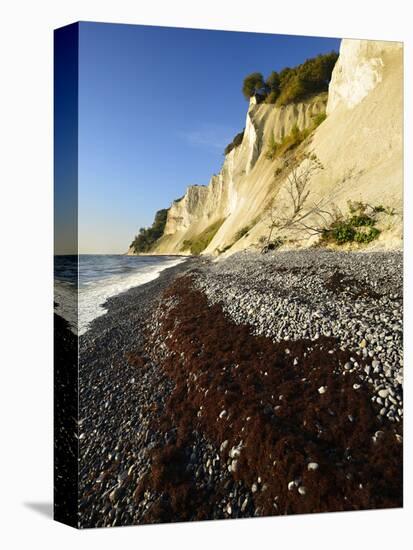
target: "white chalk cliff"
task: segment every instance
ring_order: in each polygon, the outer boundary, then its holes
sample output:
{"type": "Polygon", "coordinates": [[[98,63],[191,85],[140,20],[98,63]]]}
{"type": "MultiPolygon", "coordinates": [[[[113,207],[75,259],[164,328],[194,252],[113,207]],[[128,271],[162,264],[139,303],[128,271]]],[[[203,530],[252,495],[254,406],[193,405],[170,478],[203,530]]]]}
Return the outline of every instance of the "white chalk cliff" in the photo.
{"type": "MultiPolygon", "coordinates": [[[[207,186],[189,186],[183,198],[171,204],[163,235],[152,252],[156,254],[188,254],[183,241],[193,239],[213,223],[224,220],[218,231],[203,253],[216,255],[226,248],[226,254],[257,245],[259,238],[268,233],[268,220],[266,214],[270,201],[283,208],[287,172],[276,169],[283,165],[284,159],[268,160],[265,153],[271,133],[278,142],[296,126],[300,129],[309,128],[313,124],[315,115],[326,112],[328,117],[299,147],[315,154],[325,168],[312,178],[310,199],[325,199],[330,206],[346,210],[347,200],[357,200],[373,205],[385,205],[398,213],[385,220],[380,236],[369,247],[399,248],[402,240],[403,144],[403,49],[400,43],[344,39],[341,44],[340,54],[332,75],[328,93],[323,93],[299,103],[280,107],[251,100],[246,117],[244,137],[241,144],[226,155],[221,171],[212,177],[207,186]],[[246,235],[234,242],[237,231],[249,227],[246,235]]],[[[297,239],[295,246],[307,246],[313,243],[314,239],[297,239]]]]}

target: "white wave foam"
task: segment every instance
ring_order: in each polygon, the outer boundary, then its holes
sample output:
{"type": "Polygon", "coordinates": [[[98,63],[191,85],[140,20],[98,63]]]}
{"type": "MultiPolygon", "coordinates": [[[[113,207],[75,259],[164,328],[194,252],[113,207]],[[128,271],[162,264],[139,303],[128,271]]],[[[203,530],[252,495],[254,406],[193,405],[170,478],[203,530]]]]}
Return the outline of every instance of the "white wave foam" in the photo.
{"type": "Polygon", "coordinates": [[[91,322],[96,318],[103,315],[107,312],[103,305],[109,298],[122,293],[136,286],[139,286],[156,279],[163,270],[178,265],[187,259],[185,258],[178,258],[171,260],[166,260],[157,265],[143,266],[134,273],[126,275],[118,275],[105,279],[83,285],[79,290],[79,335],[84,334],[88,329],[91,322]]]}

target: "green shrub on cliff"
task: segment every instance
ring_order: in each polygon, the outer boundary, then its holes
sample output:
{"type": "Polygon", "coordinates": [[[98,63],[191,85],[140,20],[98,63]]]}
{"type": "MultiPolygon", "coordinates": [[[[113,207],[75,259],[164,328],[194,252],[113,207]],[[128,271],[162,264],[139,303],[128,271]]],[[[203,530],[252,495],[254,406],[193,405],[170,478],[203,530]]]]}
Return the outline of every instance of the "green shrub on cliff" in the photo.
{"type": "Polygon", "coordinates": [[[328,85],[331,78],[331,74],[338,57],[336,51],[331,53],[318,56],[307,60],[303,63],[293,68],[284,68],[279,74],[273,70],[265,82],[261,73],[253,73],[249,75],[244,79],[243,88],[243,93],[247,100],[257,92],[264,97],[267,103],[276,103],[279,107],[292,103],[300,101],[314,94],[328,90],[328,85]]]}
{"type": "Polygon", "coordinates": [[[265,83],[267,88],[268,94],[266,98],[266,103],[275,103],[279,96],[281,90],[280,86],[281,82],[279,73],[272,71],[265,83]]]}
{"type": "Polygon", "coordinates": [[[184,240],[182,245],[181,252],[189,249],[192,255],[199,255],[202,251],[206,249],[219,229],[223,223],[225,219],[220,219],[209,226],[203,231],[201,233],[190,239],[184,240]]]}
{"type": "Polygon", "coordinates": [[[338,55],[336,51],[307,60],[302,64],[286,73],[281,83],[281,90],[280,95],[277,101],[277,105],[286,105],[290,103],[299,101],[313,94],[328,90],[328,86],[334,66],[338,58],[338,55]]]}
{"type": "Polygon", "coordinates": [[[253,224],[251,224],[241,228],[241,229],[237,231],[234,237],[234,242],[236,242],[242,238],[249,233],[253,226],[253,224]]]}
{"type": "Polygon", "coordinates": [[[370,206],[365,203],[348,201],[349,216],[345,217],[339,214],[329,227],[323,230],[321,242],[326,243],[332,243],[340,245],[347,243],[355,242],[363,244],[366,244],[376,239],[380,235],[380,230],[375,227],[377,220],[377,215],[382,210],[370,206]]]}
{"type": "Polygon", "coordinates": [[[294,125],[290,133],[281,140],[281,142],[276,142],[274,135],[270,136],[267,146],[267,150],[265,154],[268,160],[273,160],[277,157],[281,156],[287,152],[295,148],[306,139],[311,132],[315,127],[306,128],[300,131],[297,125],[294,125]]]}
{"type": "Polygon", "coordinates": [[[314,127],[318,127],[327,117],[327,114],[324,112],[318,114],[313,117],[314,125],[314,127]]]}
{"type": "Polygon", "coordinates": [[[224,151],[225,155],[229,154],[234,148],[239,146],[242,142],[244,134],[245,128],[243,131],[237,134],[236,135],[231,143],[227,145],[224,151]]]}
{"type": "Polygon", "coordinates": [[[325,120],[327,115],[323,112],[314,116],[312,124],[307,128],[300,130],[297,125],[294,125],[290,133],[281,140],[281,142],[277,142],[273,134],[271,134],[267,144],[267,149],[265,155],[268,160],[273,160],[278,157],[295,148],[301,143],[325,120]]]}
{"type": "Polygon", "coordinates": [[[151,227],[147,228],[140,228],[138,234],[131,243],[131,247],[136,254],[150,252],[156,242],[163,234],[166,223],[168,211],[170,209],[163,209],[156,212],[154,221],[151,227]]]}

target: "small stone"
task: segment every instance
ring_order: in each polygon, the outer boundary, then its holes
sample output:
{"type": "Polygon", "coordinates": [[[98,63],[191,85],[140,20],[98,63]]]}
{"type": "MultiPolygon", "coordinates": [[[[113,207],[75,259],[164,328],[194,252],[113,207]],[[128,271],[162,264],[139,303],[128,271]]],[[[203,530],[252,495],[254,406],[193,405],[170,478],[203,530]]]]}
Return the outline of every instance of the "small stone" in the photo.
{"type": "Polygon", "coordinates": [[[222,418],[227,414],[226,410],[224,410],[219,414],[219,418],[222,418]]]}
{"type": "Polygon", "coordinates": [[[220,449],[220,451],[223,452],[226,448],[228,445],[228,440],[226,440],[221,444],[220,449]]]}
{"type": "Polygon", "coordinates": [[[306,494],[306,488],[304,486],[300,486],[298,489],[299,494],[304,495],[306,494]]]}
{"type": "Polygon", "coordinates": [[[319,394],[323,394],[327,391],[327,387],[326,386],[322,386],[318,388],[318,392],[319,394]]]}
{"type": "Polygon", "coordinates": [[[356,390],[357,390],[361,387],[360,384],[355,383],[354,385],[353,383],[353,389],[356,390]]]}
{"type": "Polygon", "coordinates": [[[111,491],[110,495],[109,493],[109,498],[112,503],[119,499],[120,493],[120,489],[119,487],[115,487],[115,489],[111,491]]]}
{"type": "Polygon", "coordinates": [[[295,485],[295,481],[290,481],[288,484],[288,490],[291,491],[293,490],[296,484],[295,485]]]}
{"type": "Polygon", "coordinates": [[[97,483],[101,483],[105,480],[106,476],[105,472],[101,472],[101,474],[99,476],[96,480],[97,483]]]}
{"type": "Polygon", "coordinates": [[[129,472],[125,471],[118,475],[118,482],[121,483],[125,481],[128,477],[128,473],[129,472]]]}
{"type": "Polygon", "coordinates": [[[244,512],[247,506],[248,502],[248,497],[246,497],[243,502],[241,506],[241,512],[244,512]]]}
{"type": "Polygon", "coordinates": [[[365,348],[367,344],[366,340],[364,339],[362,339],[359,345],[361,349],[362,348],[365,348]]]}
{"type": "Polygon", "coordinates": [[[236,447],[235,446],[230,450],[229,454],[230,458],[235,458],[240,455],[241,450],[242,446],[241,444],[236,447]]]}
{"type": "Polygon", "coordinates": [[[380,391],[379,389],[378,395],[382,398],[384,399],[388,397],[389,393],[389,390],[387,389],[381,389],[380,391]]]}
{"type": "Polygon", "coordinates": [[[256,483],[253,483],[251,487],[251,490],[254,494],[258,489],[258,487],[256,483]]]}
{"type": "Polygon", "coordinates": [[[310,462],[307,467],[309,471],[314,471],[318,469],[319,467],[318,463],[314,462],[310,462]]]}

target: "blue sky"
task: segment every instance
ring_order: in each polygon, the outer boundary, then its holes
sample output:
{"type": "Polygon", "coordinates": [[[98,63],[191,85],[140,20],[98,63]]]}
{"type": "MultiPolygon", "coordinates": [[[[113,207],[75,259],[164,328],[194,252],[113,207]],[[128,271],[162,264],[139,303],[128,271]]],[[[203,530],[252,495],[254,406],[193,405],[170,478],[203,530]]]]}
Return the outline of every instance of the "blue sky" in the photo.
{"type": "Polygon", "coordinates": [[[81,23],[79,37],[79,253],[124,253],[139,227],[151,225],[156,210],[170,206],[172,200],[183,195],[188,184],[207,184],[212,174],[219,172],[223,159],[223,149],[244,126],[247,104],[241,92],[243,77],[256,70],[267,76],[271,70],[280,70],[286,66],[294,66],[315,55],[339,49],[340,40],[334,39],[128,25],[92,23],[81,23]]]}

